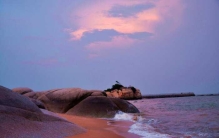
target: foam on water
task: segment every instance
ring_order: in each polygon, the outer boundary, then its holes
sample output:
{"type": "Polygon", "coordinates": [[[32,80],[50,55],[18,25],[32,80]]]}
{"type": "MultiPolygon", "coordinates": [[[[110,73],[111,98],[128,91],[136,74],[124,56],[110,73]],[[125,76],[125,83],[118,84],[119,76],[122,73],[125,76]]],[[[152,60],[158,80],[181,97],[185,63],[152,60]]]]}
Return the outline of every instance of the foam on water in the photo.
{"type": "Polygon", "coordinates": [[[155,132],[153,127],[147,124],[142,123],[138,122],[137,122],[131,126],[129,131],[128,132],[139,135],[140,136],[142,136],[142,138],[170,138],[170,135],[158,133],[159,132],[155,132]]]}
{"type": "Polygon", "coordinates": [[[121,112],[119,112],[115,115],[114,120],[123,120],[135,122],[131,127],[130,125],[130,128],[128,132],[131,133],[141,136],[143,137],[141,138],[146,138],[150,137],[157,138],[169,138],[170,136],[171,135],[163,134],[156,132],[152,126],[150,126],[150,124],[155,123],[158,121],[154,119],[151,119],[147,121],[143,118],[141,116],[137,116],[132,114],[128,114],[120,111],[121,112]]]}
{"type": "Polygon", "coordinates": [[[114,120],[123,120],[130,121],[134,121],[133,118],[134,120],[134,116],[130,114],[125,113],[121,111],[120,111],[115,115],[114,120]]]}

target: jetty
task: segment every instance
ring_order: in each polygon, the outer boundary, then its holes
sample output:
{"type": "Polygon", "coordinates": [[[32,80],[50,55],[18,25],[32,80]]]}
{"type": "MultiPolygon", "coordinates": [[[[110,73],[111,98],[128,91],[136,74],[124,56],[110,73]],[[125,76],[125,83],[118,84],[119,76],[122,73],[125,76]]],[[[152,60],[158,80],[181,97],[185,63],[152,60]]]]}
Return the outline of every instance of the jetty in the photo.
{"type": "Polygon", "coordinates": [[[217,94],[200,94],[196,96],[219,96],[219,93],[215,93],[217,94]]]}
{"type": "Polygon", "coordinates": [[[175,93],[161,94],[155,94],[143,95],[142,98],[152,99],[153,98],[163,98],[178,97],[184,97],[195,96],[194,92],[183,92],[181,93],[175,93]]]}

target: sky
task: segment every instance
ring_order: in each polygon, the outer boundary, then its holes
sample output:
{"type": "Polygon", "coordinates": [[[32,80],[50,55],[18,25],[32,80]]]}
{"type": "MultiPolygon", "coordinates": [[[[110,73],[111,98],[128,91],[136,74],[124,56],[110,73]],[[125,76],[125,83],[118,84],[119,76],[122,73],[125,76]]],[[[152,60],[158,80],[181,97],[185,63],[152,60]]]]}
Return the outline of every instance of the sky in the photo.
{"type": "Polygon", "coordinates": [[[117,81],[126,86],[133,86],[139,89],[144,94],[154,94],[188,92],[193,92],[197,94],[219,93],[219,0],[123,0],[82,0],[78,1],[66,0],[18,0],[14,1],[8,0],[0,0],[0,85],[10,88],[21,87],[29,87],[36,91],[47,90],[57,88],[62,88],[79,87],[85,89],[94,89],[103,90],[111,87],[117,81]]]}

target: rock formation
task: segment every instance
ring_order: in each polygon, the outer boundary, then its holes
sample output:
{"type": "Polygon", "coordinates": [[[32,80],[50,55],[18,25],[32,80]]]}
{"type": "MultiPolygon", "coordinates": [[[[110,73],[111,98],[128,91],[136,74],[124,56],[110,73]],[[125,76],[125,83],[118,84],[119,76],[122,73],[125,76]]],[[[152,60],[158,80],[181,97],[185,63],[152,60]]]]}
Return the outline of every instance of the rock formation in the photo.
{"type": "MultiPolygon", "coordinates": [[[[62,89],[55,89],[46,91],[38,92],[34,92],[24,93],[23,96],[29,97],[37,106],[43,108],[44,106],[47,110],[58,113],[64,113],[82,116],[99,117],[112,117],[117,113],[115,112],[121,111],[129,113],[139,113],[138,109],[128,102],[124,100],[114,97],[107,96],[104,92],[97,90],[86,90],[78,88],[64,88],[62,89]]],[[[15,88],[18,89],[20,88],[15,88]]]]}
{"type": "Polygon", "coordinates": [[[55,137],[60,138],[68,136],[74,135],[85,132],[85,129],[82,128],[76,125],[59,118],[52,116],[44,114],[41,111],[31,100],[26,97],[12,91],[11,90],[4,87],[0,86],[0,119],[1,124],[0,131],[1,137],[10,138],[8,137],[18,138],[22,137],[23,138],[35,137],[46,138],[55,137]]]}
{"type": "Polygon", "coordinates": [[[141,99],[142,97],[141,93],[139,89],[136,89],[134,92],[131,88],[127,87],[122,87],[124,88],[117,89],[110,91],[106,91],[107,97],[112,97],[128,100],[137,99],[141,99]]]}
{"type": "Polygon", "coordinates": [[[0,86],[0,105],[10,107],[17,108],[33,112],[40,113],[41,113],[40,109],[32,102],[31,101],[31,100],[23,96],[22,96],[19,94],[12,92],[11,90],[4,87],[0,86]]]}
{"type": "Polygon", "coordinates": [[[45,109],[45,107],[43,103],[39,100],[36,99],[42,94],[40,93],[33,92],[33,90],[29,88],[25,87],[20,87],[18,88],[13,88],[12,91],[18,93],[27,97],[30,98],[31,101],[40,108],[45,109]]]}
{"type": "Polygon", "coordinates": [[[129,87],[125,87],[117,81],[115,82],[117,83],[113,85],[112,88],[108,88],[107,90],[104,90],[108,98],[109,97],[113,97],[127,100],[137,99],[141,99],[142,97],[140,90],[135,88],[136,87],[131,86],[129,87]]]}
{"type": "Polygon", "coordinates": [[[81,101],[86,98],[92,94],[92,92],[78,88],[63,88],[65,89],[60,89],[50,90],[43,92],[40,97],[36,98],[39,100],[44,103],[45,107],[47,110],[59,113],[64,113],[66,112],[77,104],[81,101]]]}

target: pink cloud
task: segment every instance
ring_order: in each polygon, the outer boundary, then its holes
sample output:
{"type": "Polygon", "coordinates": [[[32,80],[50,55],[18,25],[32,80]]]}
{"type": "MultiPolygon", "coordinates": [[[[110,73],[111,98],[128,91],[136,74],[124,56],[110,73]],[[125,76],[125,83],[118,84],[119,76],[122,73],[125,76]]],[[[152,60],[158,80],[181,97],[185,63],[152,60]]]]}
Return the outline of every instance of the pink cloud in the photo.
{"type": "Polygon", "coordinates": [[[112,41],[100,41],[91,43],[85,47],[87,48],[87,49],[91,51],[99,51],[104,49],[108,49],[113,47],[114,48],[124,48],[128,46],[131,46],[136,43],[140,43],[142,41],[135,39],[131,38],[125,35],[118,35],[120,36],[115,36],[110,40],[112,41]]]}
{"type": "MultiPolygon", "coordinates": [[[[128,1],[121,0],[101,1],[96,2],[89,4],[79,8],[73,11],[73,16],[76,16],[80,18],[73,19],[75,24],[78,28],[70,32],[71,40],[80,40],[84,33],[88,31],[99,30],[109,29],[113,29],[120,33],[126,34],[130,34],[140,32],[149,32],[155,34],[155,35],[159,33],[159,30],[156,28],[162,27],[168,20],[172,21],[170,26],[165,30],[169,30],[176,27],[180,24],[183,10],[183,5],[181,0],[164,0],[166,1],[160,0],[150,0],[128,1]],[[147,4],[150,3],[156,5],[152,8],[143,10],[139,12],[132,16],[126,17],[116,17],[110,16],[106,14],[112,7],[116,5],[127,6],[131,6],[139,4],[147,4]]],[[[163,26],[164,28],[167,26],[163,26]]]]}
{"type": "Polygon", "coordinates": [[[140,0],[136,1],[132,0],[120,0],[100,1],[94,0],[90,3],[77,8],[72,11],[72,20],[70,21],[75,29],[70,29],[72,28],[65,29],[70,35],[70,40],[75,41],[80,40],[84,36],[86,32],[91,32],[95,30],[114,30],[121,34],[114,37],[109,41],[98,41],[92,42],[84,47],[91,52],[98,53],[96,54],[89,54],[88,57],[89,59],[99,57],[102,50],[106,50],[112,48],[124,48],[128,47],[133,46],[139,43],[148,41],[149,40],[156,41],[166,35],[164,33],[169,33],[173,31],[181,25],[182,21],[182,17],[184,9],[184,5],[181,0],[140,0]],[[108,13],[114,6],[118,6],[126,7],[138,5],[146,5],[151,3],[153,6],[149,8],[144,9],[134,13],[130,16],[113,16],[108,13]],[[142,33],[145,32],[153,34],[149,39],[142,40],[131,38],[129,34],[142,33]]]}
{"type": "Polygon", "coordinates": [[[81,38],[85,32],[89,32],[88,31],[87,29],[78,29],[78,30],[71,32],[70,33],[71,36],[74,36],[70,38],[72,39],[70,40],[77,40],[81,39],[81,38]]]}

